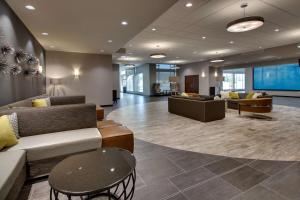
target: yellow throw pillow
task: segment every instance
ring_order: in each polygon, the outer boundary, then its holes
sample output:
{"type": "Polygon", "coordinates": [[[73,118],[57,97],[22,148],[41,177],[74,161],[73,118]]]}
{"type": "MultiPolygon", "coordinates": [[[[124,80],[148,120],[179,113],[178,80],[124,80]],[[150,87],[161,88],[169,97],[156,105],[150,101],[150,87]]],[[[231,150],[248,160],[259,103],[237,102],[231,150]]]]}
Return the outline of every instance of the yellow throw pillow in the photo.
{"type": "Polygon", "coordinates": [[[14,132],[12,125],[11,125],[9,120],[7,116],[5,115],[0,117],[0,150],[6,147],[10,147],[18,143],[18,141],[14,132]]]}
{"type": "Polygon", "coordinates": [[[190,96],[186,93],[182,93],[181,96],[186,97],[190,96]]]}
{"type": "Polygon", "coordinates": [[[32,101],[32,106],[35,107],[48,107],[47,100],[45,99],[35,99],[33,100],[32,101]]]}
{"type": "Polygon", "coordinates": [[[229,95],[230,99],[239,99],[239,96],[237,92],[229,92],[229,95]]]}
{"type": "Polygon", "coordinates": [[[254,94],[255,93],[251,92],[247,94],[246,99],[252,99],[252,98],[254,94]]]}

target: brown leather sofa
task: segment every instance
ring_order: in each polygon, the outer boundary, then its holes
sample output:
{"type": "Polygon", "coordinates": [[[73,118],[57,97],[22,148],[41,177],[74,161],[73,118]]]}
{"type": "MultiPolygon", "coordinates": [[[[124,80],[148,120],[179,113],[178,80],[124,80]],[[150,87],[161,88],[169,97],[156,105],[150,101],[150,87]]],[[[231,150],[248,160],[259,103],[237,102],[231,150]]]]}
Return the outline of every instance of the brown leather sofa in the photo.
{"type": "Polygon", "coordinates": [[[193,119],[204,122],[208,122],[218,120],[225,118],[225,101],[223,100],[212,100],[208,97],[186,97],[176,96],[172,96],[168,98],[168,108],[169,112],[175,114],[193,119]]]}

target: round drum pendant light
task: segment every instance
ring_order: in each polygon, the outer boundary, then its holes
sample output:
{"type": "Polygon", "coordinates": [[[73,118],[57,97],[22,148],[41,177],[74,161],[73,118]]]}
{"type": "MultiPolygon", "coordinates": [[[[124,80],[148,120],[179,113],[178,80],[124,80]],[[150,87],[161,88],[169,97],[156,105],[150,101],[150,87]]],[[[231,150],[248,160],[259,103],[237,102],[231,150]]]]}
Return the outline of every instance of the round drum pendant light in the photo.
{"type": "Polygon", "coordinates": [[[248,5],[247,3],[243,3],[240,7],[244,9],[244,17],[233,21],[228,24],[227,27],[227,31],[230,32],[244,32],[256,29],[260,27],[264,24],[264,18],[259,16],[254,16],[246,17],[245,10],[248,5]]]}
{"type": "Polygon", "coordinates": [[[166,54],[162,53],[153,53],[155,54],[151,54],[150,57],[153,58],[158,59],[167,57],[166,56],[166,54]]]}

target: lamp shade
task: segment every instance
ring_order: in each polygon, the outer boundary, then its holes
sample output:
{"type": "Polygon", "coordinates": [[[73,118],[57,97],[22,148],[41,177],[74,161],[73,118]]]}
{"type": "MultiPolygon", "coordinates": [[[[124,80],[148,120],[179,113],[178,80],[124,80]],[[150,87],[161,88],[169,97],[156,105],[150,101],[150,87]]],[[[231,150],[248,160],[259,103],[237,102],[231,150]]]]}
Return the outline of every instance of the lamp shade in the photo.
{"type": "Polygon", "coordinates": [[[215,77],[215,80],[219,82],[220,82],[224,81],[224,77],[222,76],[219,76],[215,77]]]}
{"type": "Polygon", "coordinates": [[[170,76],[169,78],[169,82],[170,82],[173,83],[171,82],[175,83],[179,81],[179,77],[175,76],[170,76]]]}
{"type": "Polygon", "coordinates": [[[53,85],[60,85],[61,83],[61,79],[59,78],[50,78],[50,84],[53,85]]]}

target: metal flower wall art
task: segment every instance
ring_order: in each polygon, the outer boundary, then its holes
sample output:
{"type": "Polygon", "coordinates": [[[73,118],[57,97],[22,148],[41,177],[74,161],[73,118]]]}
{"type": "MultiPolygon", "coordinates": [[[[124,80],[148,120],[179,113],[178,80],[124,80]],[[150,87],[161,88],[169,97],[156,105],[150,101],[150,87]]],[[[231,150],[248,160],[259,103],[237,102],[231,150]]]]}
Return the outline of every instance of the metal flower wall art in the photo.
{"type": "Polygon", "coordinates": [[[39,69],[40,65],[39,60],[38,58],[26,52],[22,49],[15,49],[9,45],[1,43],[1,40],[0,42],[0,74],[10,74],[16,76],[20,74],[23,70],[23,74],[28,75],[38,75],[40,74],[39,69]]]}
{"type": "Polygon", "coordinates": [[[15,51],[14,48],[13,48],[8,45],[3,45],[1,48],[1,52],[4,57],[8,55],[10,55],[14,54],[15,51]]]}
{"type": "Polygon", "coordinates": [[[0,73],[5,74],[7,74],[9,70],[9,66],[6,60],[1,59],[0,62],[0,73]]]}
{"type": "Polygon", "coordinates": [[[11,67],[10,72],[11,74],[16,76],[17,75],[21,73],[22,71],[22,67],[20,65],[16,64],[11,67]]]}
{"type": "Polygon", "coordinates": [[[28,57],[28,55],[24,50],[20,49],[15,52],[15,57],[16,63],[21,64],[21,63],[25,63],[27,61],[28,57]]]}

